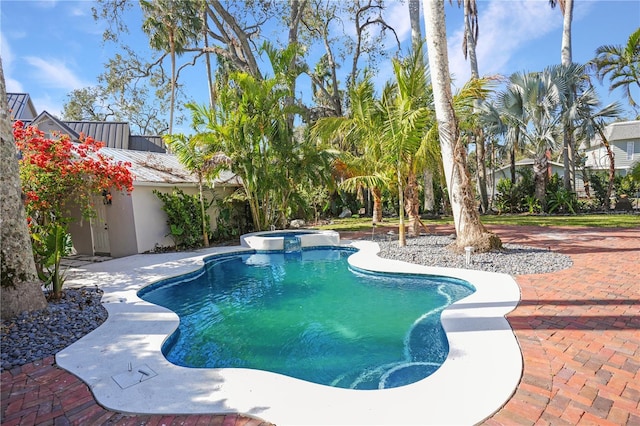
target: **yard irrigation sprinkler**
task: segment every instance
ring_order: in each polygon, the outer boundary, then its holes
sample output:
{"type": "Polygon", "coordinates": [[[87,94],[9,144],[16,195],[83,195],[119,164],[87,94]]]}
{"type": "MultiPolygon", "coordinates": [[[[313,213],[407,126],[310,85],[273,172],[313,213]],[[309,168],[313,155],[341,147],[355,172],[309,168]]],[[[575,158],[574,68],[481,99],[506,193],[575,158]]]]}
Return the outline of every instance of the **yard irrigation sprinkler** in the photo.
{"type": "Polygon", "coordinates": [[[372,241],[374,241],[375,237],[375,232],[376,224],[374,223],[372,223],[372,241]]]}
{"type": "Polygon", "coordinates": [[[473,249],[473,247],[471,246],[467,246],[463,249],[465,249],[465,266],[468,267],[470,266],[471,262],[471,256],[473,249]]]}

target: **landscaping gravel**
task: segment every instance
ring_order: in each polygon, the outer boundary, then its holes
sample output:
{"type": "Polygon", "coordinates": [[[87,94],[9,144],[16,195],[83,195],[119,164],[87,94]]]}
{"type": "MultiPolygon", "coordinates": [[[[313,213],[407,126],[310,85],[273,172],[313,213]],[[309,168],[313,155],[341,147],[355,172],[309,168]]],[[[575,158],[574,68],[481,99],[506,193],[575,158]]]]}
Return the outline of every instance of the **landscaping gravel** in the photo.
{"type": "Polygon", "coordinates": [[[55,354],[76,341],[102,324],[107,318],[107,311],[101,303],[102,291],[97,288],[69,288],[64,290],[64,296],[59,300],[50,300],[46,309],[22,314],[10,320],[2,320],[0,352],[1,367],[2,371],[26,364],[55,354]]]}
{"type": "MultiPolygon", "coordinates": [[[[85,288],[65,288],[63,299],[56,301],[50,301],[46,310],[22,314],[10,320],[2,320],[0,353],[1,361],[1,370],[8,370],[55,354],[96,328],[106,320],[107,312],[100,302],[102,291],[97,288],[85,288]]],[[[549,250],[505,244],[505,250],[498,252],[472,254],[471,263],[467,268],[515,275],[545,273],[568,268],[572,265],[571,259],[567,256],[549,250]]],[[[453,254],[446,247],[454,241],[452,236],[429,235],[407,239],[406,247],[399,247],[396,239],[390,240],[381,240],[377,238],[381,248],[380,256],[425,265],[461,268],[465,268],[465,254],[453,254]]]]}
{"type": "Polygon", "coordinates": [[[504,250],[484,253],[472,253],[470,265],[466,266],[465,254],[455,254],[446,248],[455,241],[455,236],[430,235],[416,238],[408,238],[406,247],[398,247],[397,236],[392,240],[378,241],[381,248],[380,257],[405,261],[422,265],[472,269],[493,272],[505,273],[511,275],[548,273],[568,268],[573,265],[570,257],[550,250],[503,243],[504,250]]]}

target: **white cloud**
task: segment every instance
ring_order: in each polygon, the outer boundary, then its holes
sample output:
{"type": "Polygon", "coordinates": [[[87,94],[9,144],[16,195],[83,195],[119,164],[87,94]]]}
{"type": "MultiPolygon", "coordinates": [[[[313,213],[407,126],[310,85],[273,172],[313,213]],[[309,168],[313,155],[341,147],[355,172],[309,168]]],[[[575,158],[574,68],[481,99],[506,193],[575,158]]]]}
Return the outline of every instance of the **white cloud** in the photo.
{"type": "Polygon", "coordinates": [[[84,81],[71,70],[61,61],[57,59],[45,59],[38,57],[28,56],[24,58],[29,65],[35,69],[31,72],[34,76],[44,87],[58,89],[64,89],[69,91],[92,85],[84,81]]]}
{"type": "Polygon", "coordinates": [[[39,113],[45,111],[57,117],[61,117],[63,108],[61,103],[59,99],[54,100],[52,97],[47,94],[37,96],[32,96],[32,100],[34,105],[39,113]]]}
{"type": "Polygon", "coordinates": [[[58,2],[58,0],[40,0],[33,3],[37,6],[37,7],[45,9],[50,9],[55,8],[58,2]]]}
{"type": "MultiPolygon", "coordinates": [[[[562,27],[562,19],[559,11],[551,8],[548,3],[537,0],[512,1],[508,2],[497,0],[491,0],[487,6],[479,8],[479,38],[476,50],[480,75],[509,74],[517,70],[513,68],[513,59],[516,54],[528,49],[533,52],[536,48],[535,44],[537,40],[562,27]]],[[[469,63],[464,58],[461,46],[463,34],[463,25],[449,31],[450,36],[448,45],[450,69],[454,76],[456,85],[460,86],[470,78],[469,63]]],[[[560,49],[558,44],[558,60],[559,62],[560,49]]]]}
{"type": "Polygon", "coordinates": [[[15,58],[11,48],[4,34],[0,32],[0,56],[2,63],[2,67],[5,80],[6,90],[8,92],[21,93],[25,91],[21,83],[12,76],[13,63],[15,58]]]}
{"type": "MultiPolygon", "coordinates": [[[[384,13],[384,18],[387,24],[391,26],[395,31],[401,43],[402,43],[411,37],[411,28],[410,24],[408,6],[405,2],[395,1],[389,3],[384,13]]],[[[388,30],[388,49],[394,51],[397,49],[397,42],[392,33],[388,30]]]]}

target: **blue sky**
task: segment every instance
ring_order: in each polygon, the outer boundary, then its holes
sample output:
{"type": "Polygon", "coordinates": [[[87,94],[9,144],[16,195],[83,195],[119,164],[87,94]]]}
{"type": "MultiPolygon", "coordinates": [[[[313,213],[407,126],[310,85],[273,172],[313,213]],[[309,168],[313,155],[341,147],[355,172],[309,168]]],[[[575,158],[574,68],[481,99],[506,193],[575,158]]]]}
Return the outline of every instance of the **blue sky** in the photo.
{"type": "MultiPolygon", "coordinates": [[[[0,51],[8,92],[29,92],[38,112],[45,110],[58,115],[72,90],[95,85],[104,63],[115,53],[115,46],[102,44],[103,24],[95,22],[91,15],[92,1],[34,0],[0,0],[0,51]]],[[[538,71],[549,65],[559,63],[562,31],[562,17],[559,8],[551,9],[547,0],[478,0],[480,36],[478,43],[478,60],[481,75],[503,74],[507,76],[516,71],[538,71]]],[[[640,26],[640,0],[575,0],[573,26],[573,61],[583,63],[592,58],[596,48],[602,45],[624,45],[632,32],[640,26]]],[[[446,2],[447,24],[449,43],[450,68],[458,83],[468,80],[469,66],[461,53],[462,15],[454,0],[453,6],[446,2]]],[[[396,30],[402,41],[408,44],[410,33],[407,5],[399,1],[387,0],[388,8],[385,17],[396,30]]],[[[206,83],[193,73],[184,80],[190,98],[203,104],[207,101],[206,83]]],[[[131,34],[126,37],[127,44],[147,50],[147,42],[135,24],[139,16],[131,16],[131,34]]],[[[621,98],[621,92],[615,91],[610,95],[606,84],[597,90],[604,104],[621,98]]],[[[382,66],[377,80],[381,83],[390,77],[390,67],[382,66]]],[[[395,43],[388,39],[387,47],[393,48],[395,43]]]]}

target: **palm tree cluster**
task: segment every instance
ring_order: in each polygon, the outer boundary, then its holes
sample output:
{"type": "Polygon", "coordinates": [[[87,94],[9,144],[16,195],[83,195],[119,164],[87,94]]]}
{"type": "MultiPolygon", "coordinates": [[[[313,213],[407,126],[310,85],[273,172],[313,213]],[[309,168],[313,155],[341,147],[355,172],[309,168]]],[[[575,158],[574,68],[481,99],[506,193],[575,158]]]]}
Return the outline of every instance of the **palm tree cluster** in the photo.
{"type": "MultiPolygon", "coordinates": [[[[588,75],[592,70],[599,79],[609,75],[613,88],[630,86],[637,75],[638,35],[633,35],[625,49],[602,46],[593,62],[585,66],[571,62],[571,26],[573,1],[550,1],[551,6],[559,5],[564,17],[562,63],[538,72],[518,72],[506,79],[480,78],[475,50],[478,39],[478,9],[475,0],[459,0],[457,5],[464,9],[465,31],[463,50],[470,60],[472,79],[457,93],[435,91],[450,85],[445,51],[430,58],[431,67],[442,57],[433,81],[423,52],[419,24],[419,2],[409,1],[413,43],[411,55],[391,60],[393,77],[377,95],[370,72],[358,72],[358,54],[353,55],[353,69],[343,90],[336,77],[336,56],[327,30],[336,16],[329,3],[291,0],[288,5],[288,44],[280,50],[266,42],[257,50],[249,28],[240,27],[240,15],[233,15],[224,3],[189,0],[182,2],[140,2],[145,16],[144,26],[152,47],[171,57],[171,100],[168,145],[198,176],[201,185],[225,167],[242,179],[242,190],[233,198],[246,201],[255,230],[286,226],[289,219],[313,208],[346,198],[345,193],[355,193],[361,206],[366,197],[373,200],[373,224],[381,222],[385,199],[400,218],[399,243],[405,245],[405,229],[413,236],[421,231],[421,199],[433,200],[435,190],[443,190],[442,205],[428,205],[434,211],[452,211],[460,244],[478,245],[479,236],[486,234],[477,211],[490,212],[486,169],[507,158],[511,165],[512,184],[516,179],[515,164],[517,157],[534,157],[535,202],[547,209],[548,162],[562,157],[565,167],[563,186],[566,193],[576,193],[577,147],[598,134],[608,148],[603,129],[606,121],[621,116],[619,103],[601,107],[588,75]],[[215,53],[218,64],[208,106],[189,104],[195,136],[172,135],[174,100],[177,87],[176,56],[191,50],[198,41],[204,41],[202,52],[206,58],[215,53]],[[309,37],[324,41],[326,52],[312,71],[303,60],[306,53],[297,37],[309,37]],[[315,107],[305,106],[296,92],[296,82],[302,74],[310,76],[315,107]],[[209,37],[222,45],[207,47],[209,37]],[[485,149],[492,153],[487,161],[485,149]]],[[[430,6],[436,23],[428,26],[428,42],[447,36],[443,18],[438,15],[445,3],[440,0],[430,6]]],[[[363,11],[381,10],[382,3],[356,4],[351,8],[359,35],[373,20],[359,24],[363,11]]],[[[611,153],[610,195],[615,163],[611,153]]],[[[362,40],[359,36],[354,50],[359,53],[362,40]]],[[[495,240],[483,249],[499,247],[495,240]]],[[[442,44],[436,44],[429,50],[429,56],[442,44]]],[[[377,21],[385,29],[385,21],[377,21]]]]}

